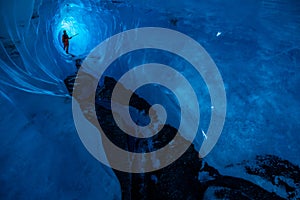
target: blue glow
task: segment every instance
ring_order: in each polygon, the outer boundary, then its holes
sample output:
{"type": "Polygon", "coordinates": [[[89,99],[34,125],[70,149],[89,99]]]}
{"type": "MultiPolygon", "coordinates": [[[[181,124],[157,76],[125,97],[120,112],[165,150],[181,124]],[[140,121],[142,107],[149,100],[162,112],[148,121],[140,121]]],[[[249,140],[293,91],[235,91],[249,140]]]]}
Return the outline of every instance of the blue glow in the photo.
{"type": "Polygon", "coordinates": [[[90,36],[93,32],[88,29],[88,26],[91,20],[91,16],[87,14],[85,9],[79,6],[71,5],[67,5],[63,7],[60,11],[59,15],[60,17],[56,19],[57,25],[56,29],[54,33],[54,38],[57,38],[56,47],[60,52],[64,52],[63,45],[61,41],[63,30],[66,30],[69,37],[71,37],[77,34],[79,34],[71,39],[70,40],[69,53],[77,55],[87,54],[91,47],[91,37],[96,36],[90,36]]]}
{"type": "Polygon", "coordinates": [[[61,54],[65,54],[61,40],[63,32],[63,30],[66,30],[69,37],[76,36],[69,40],[70,45],[69,48],[69,53],[78,56],[87,55],[93,47],[94,47],[110,34],[108,31],[114,23],[113,19],[108,12],[97,9],[99,8],[94,9],[82,3],[74,4],[76,3],[69,3],[60,4],[60,8],[57,12],[55,16],[54,22],[55,23],[51,24],[53,31],[53,36],[56,48],[61,54]],[[102,20],[110,20],[107,23],[102,20]]]}
{"type": "MultiPolygon", "coordinates": [[[[0,199],[7,199],[56,199],[122,199],[118,179],[110,168],[106,168],[91,157],[78,138],[71,112],[71,101],[64,82],[65,77],[76,74],[75,59],[79,58],[84,59],[94,47],[114,34],[137,27],[163,27],[181,32],[193,38],[203,46],[217,65],[226,87],[227,101],[227,117],[222,134],[216,146],[205,160],[222,174],[246,179],[271,192],[275,192],[287,199],[289,190],[293,183],[289,178],[286,185],[279,184],[285,181],[283,176],[274,176],[274,184],[254,175],[247,175],[241,165],[245,161],[259,155],[272,154],[300,166],[299,154],[300,150],[300,104],[300,0],[245,0],[241,1],[227,0],[202,1],[198,0],[64,0],[53,1],[49,0],[24,1],[20,0],[0,0],[0,131],[0,199]],[[77,57],[73,58],[64,52],[61,38],[65,29],[69,36],[79,34],[70,40],[69,52],[77,57]]],[[[197,92],[201,113],[201,125],[198,136],[193,143],[197,149],[205,137],[209,137],[206,131],[210,121],[210,112],[215,109],[210,103],[210,98],[205,84],[186,61],[173,55],[149,49],[145,51],[131,52],[116,60],[105,73],[115,78],[119,78],[132,67],[151,62],[155,62],[171,66],[186,77],[197,92]]],[[[171,125],[178,123],[178,104],[170,91],[156,86],[139,88],[136,92],[143,97],[150,97],[148,101],[164,103],[172,115],[168,121],[171,125]]],[[[295,198],[300,198],[300,188],[298,182],[297,187],[295,198]]],[[[160,183],[161,177],[157,176],[155,182],[160,183]]],[[[135,109],[131,114],[135,116],[135,109]]],[[[201,166],[194,166],[192,170],[201,166]]]]}

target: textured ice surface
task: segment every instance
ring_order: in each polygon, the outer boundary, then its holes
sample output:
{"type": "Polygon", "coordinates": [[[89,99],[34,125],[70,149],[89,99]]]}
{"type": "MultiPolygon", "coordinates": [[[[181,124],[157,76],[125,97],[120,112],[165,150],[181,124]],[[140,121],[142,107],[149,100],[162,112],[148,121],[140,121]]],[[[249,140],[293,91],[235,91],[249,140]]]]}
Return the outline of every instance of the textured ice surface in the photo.
{"type": "MultiPolygon", "coordinates": [[[[228,104],[226,121],[223,132],[216,146],[206,159],[211,165],[219,167],[220,171],[229,175],[237,172],[223,167],[229,164],[252,158],[259,154],[274,154],[299,165],[300,95],[300,3],[296,1],[273,0],[261,1],[246,0],[242,2],[214,0],[207,2],[200,2],[195,0],[183,1],[142,1],[138,0],[118,1],[48,1],[12,0],[0,2],[1,17],[0,22],[0,108],[1,118],[0,125],[1,150],[0,155],[1,185],[0,196],[10,198],[24,198],[30,194],[43,199],[47,193],[49,199],[66,197],[70,199],[83,197],[120,198],[120,193],[118,183],[112,171],[94,160],[83,147],[77,135],[72,121],[70,103],[63,80],[67,76],[74,73],[76,69],[73,60],[63,52],[60,41],[61,29],[66,29],[71,34],[80,33],[70,41],[70,52],[83,58],[100,42],[118,32],[136,27],[155,26],[170,28],[185,33],[203,45],[216,63],[222,75],[226,88],[228,104]]],[[[190,71],[190,66],[177,57],[148,54],[144,56],[129,55],[113,64],[107,73],[117,77],[135,65],[155,60],[173,66],[184,74],[194,87],[199,91],[201,111],[201,128],[206,132],[210,116],[210,100],[203,82],[190,71]]],[[[167,96],[161,97],[172,110],[176,110],[176,104],[167,90],[163,90],[167,96]]],[[[140,93],[151,99],[152,91],[141,89],[140,93]]],[[[204,137],[199,128],[199,136],[195,141],[198,147],[204,137]]],[[[179,113],[173,112],[175,119],[179,113]]]]}

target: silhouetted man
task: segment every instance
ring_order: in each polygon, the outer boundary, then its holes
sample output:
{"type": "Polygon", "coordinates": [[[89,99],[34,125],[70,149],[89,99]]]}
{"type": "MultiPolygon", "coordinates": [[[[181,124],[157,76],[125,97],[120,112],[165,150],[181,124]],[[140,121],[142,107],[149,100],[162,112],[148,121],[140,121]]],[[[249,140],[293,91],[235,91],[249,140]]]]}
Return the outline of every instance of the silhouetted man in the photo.
{"type": "Polygon", "coordinates": [[[65,29],[63,32],[62,40],[64,47],[64,49],[68,55],[69,51],[68,53],[69,48],[69,39],[72,39],[72,37],[69,37],[65,29]]]}

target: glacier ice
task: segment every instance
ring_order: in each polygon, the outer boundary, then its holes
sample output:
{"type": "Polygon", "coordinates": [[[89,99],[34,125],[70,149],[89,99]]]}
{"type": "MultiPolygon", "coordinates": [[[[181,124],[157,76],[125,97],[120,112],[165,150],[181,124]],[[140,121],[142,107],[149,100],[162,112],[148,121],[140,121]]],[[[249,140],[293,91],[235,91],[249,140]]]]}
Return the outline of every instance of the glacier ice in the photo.
{"type": "MultiPolygon", "coordinates": [[[[96,197],[108,199],[121,199],[121,193],[119,183],[112,170],[99,163],[90,156],[78,138],[71,114],[71,101],[63,81],[67,76],[75,73],[74,59],[83,58],[98,44],[109,37],[122,31],[138,27],[155,26],[173,29],[188,35],[202,44],[217,64],[225,83],[228,100],[228,111],[224,130],[216,147],[206,159],[210,164],[220,167],[220,171],[230,176],[236,172],[224,166],[265,153],[280,156],[299,165],[299,130],[300,108],[299,103],[300,79],[299,75],[300,57],[300,34],[299,2],[278,0],[255,1],[245,0],[242,5],[231,0],[227,1],[215,0],[208,2],[199,2],[195,0],[183,1],[142,1],[136,0],[118,1],[60,0],[56,1],[44,0],[0,1],[0,110],[1,114],[0,129],[0,181],[1,185],[0,196],[8,198],[24,198],[30,194],[38,198],[71,198],[96,197]],[[71,40],[70,50],[77,58],[64,54],[60,40],[62,29],[66,29],[70,35],[80,33],[71,40]]],[[[106,73],[118,79],[125,72],[134,66],[154,61],[173,66],[189,79],[193,88],[197,89],[201,108],[201,128],[194,143],[199,150],[203,137],[202,131],[206,132],[213,107],[210,103],[209,94],[201,78],[195,76],[188,63],[180,58],[160,51],[158,57],[153,49],[146,52],[135,52],[131,55],[126,55],[113,63],[106,73]]],[[[173,119],[168,119],[170,123],[178,124],[178,104],[168,89],[155,86],[154,93],[149,93],[150,87],[140,88],[137,93],[145,95],[152,102],[160,101],[169,103],[166,107],[173,119]],[[161,92],[167,95],[156,95],[161,92]]]]}

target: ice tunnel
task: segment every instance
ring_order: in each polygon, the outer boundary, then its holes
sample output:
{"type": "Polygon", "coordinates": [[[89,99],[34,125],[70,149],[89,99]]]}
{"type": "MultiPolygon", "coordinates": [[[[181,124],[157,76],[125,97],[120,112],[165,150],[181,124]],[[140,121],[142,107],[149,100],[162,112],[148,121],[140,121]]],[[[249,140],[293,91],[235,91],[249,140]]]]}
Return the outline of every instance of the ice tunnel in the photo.
{"type": "Polygon", "coordinates": [[[66,30],[70,37],[75,36],[72,39],[72,45],[69,51],[76,55],[87,55],[91,50],[94,47],[108,35],[108,30],[111,31],[111,27],[114,23],[113,18],[109,19],[107,18],[113,16],[105,15],[105,11],[98,11],[94,9],[90,6],[85,6],[83,3],[77,4],[65,2],[66,3],[61,4],[59,9],[55,16],[51,25],[51,30],[53,33],[53,38],[55,38],[55,45],[58,51],[62,53],[62,44],[61,40],[63,32],[62,30],[66,30]]]}
{"type": "MultiPolygon", "coordinates": [[[[300,81],[300,2],[291,0],[224,1],[220,0],[205,1],[189,0],[182,1],[136,0],[0,0],[0,165],[0,199],[192,199],[300,199],[300,161],[299,157],[300,81]],[[118,33],[148,27],[174,31],[192,39],[187,43],[173,42],[171,35],[163,41],[158,40],[145,44],[150,38],[164,36],[155,34],[141,39],[145,48],[133,48],[137,42],[133,40],[126,44],[130,51],[113,60],[96,83],[94,107],[82,111],[81,120],[92,124],[85,131],[89,137],[83,139],[74,120],[72,91],[76,77],[89,58],[96,59],[98,63],[111,58],[114,52],[119,52],[127,36],[122,37],[112,46],[108,46],[99,54],[94,52],[118,33]],[[147,153],[169,144],[167,155],[171,157],[178,149],[172,140],[184,121],[184,131],[189,133],[196,124],[195,117],[199,108],[199,121],[195,137],[191,139],[179,133],[182,143],[189,142],[190,146],[171,165],[161,167],[159,152],[150,155],[151,167],[158,169],[147,173],[126,173],[98,161],[83,140],[88,140],[94,150],[99,152],[99,137],[94,138],[89,135],[96,127],[89,117],[91,109],[108,137],[113,143],[123,149],[137,154],[120,159],[114,151],[117,162],[132,160],[131,167],[135,165],[145,170],[147,153]],[[128,129],[138,133],[136,125],[145,128],[152,126],[160,130],[159,134],[143,139],[123,134],[124,130],[115,125],[126,124],[123,119],[116,120],[108,100],[113,95],[112,88],[130,71],[131,82],[145,81],[165,75],[162,81],[172,82],[169,88],[158,84],[146,84],[134,90],[129,100],[128,116],[135,125],[130,125],[128,129]],[[220,110],[226,110],[226,116],[220,137],[216,138],[216,144],[204,159],[199,153],[204,143],[214,137],[209,130],[215,119],[223,118],[220,110]],[[136,68],[157,62],[161,66],[169,66],[181,75],[162,73],[152,74],[145,69],[136,68]],[[226,96],[226,103],[218,108],[215,103],[221,102],[220,94],[210,94],[220,75],[226,96]],[[204,70],[200,75],[193,65],[199,59],[205,67],[204,56],[216,67],[218,74],[208,74],[210,67],[204,70]],[[192,96],[178,79],[185,78],[195,92],[196,104],[192,104],[192,96]],[[193,57],[195,50],[188,45],[194,42],[199,43],[206,53],[193,57]],[[65,50],[62,39],[64,29],[70,38],[68,54],[65,50]],[[151,114],[151,106],[161,104],[164,112],[151,114]],[[167,117],[162,127],[158,114],[165,112],[167,117]],[[166,44],[179,51],[167,51],[166,44]],[[152,48],[153,43],[161,45],[159,49],[152,48]],[[191,56],[190,61],[181,55],[191,56]]],[[[124,83],[121,87],[127,93],[130,87],[124,83]]],[[[122,98],[115,108],[121,110],[122,98]]],[[[88,91],[83,91],[83,95],[89,95],[88,91]]],[[[107,152],[104,157],[110,158],[107,152]]]]}

